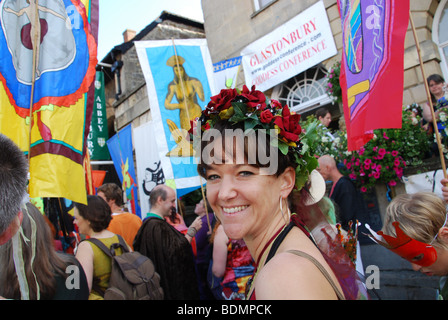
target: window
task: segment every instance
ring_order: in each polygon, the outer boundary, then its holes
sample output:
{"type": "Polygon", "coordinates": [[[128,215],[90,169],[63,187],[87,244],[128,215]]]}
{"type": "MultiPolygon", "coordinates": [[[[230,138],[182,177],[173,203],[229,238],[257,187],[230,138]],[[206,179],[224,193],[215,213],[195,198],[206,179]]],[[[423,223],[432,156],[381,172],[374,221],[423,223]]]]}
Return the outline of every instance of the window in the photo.
{"type": "Polygon", "coordinates": [[[321,66],[316,66],[318,67],[311,68],[300,74],[290,79],[275,87],[272,94],[272,98],[277,100],[283,104],[287,104],[292,111],[302,114],[310,113],[308,112],[328,104],[331,104],[332,101],[326,93],[326,78],[325,80],[326,70],[321,66]]]}
{"type": "Polygon", "coordinates": [[[448,0],[441,0],[439,6],[437,10],[434,18],[433,31],[433,41],[438,45],[441,58],[441,67],[444,78],[448,80],[448,32],[447,34],[448,26],[448,0]]]}
{"type": "Polygon", "coordinates": [[[266,7],[277,0],[254,0],[255,11],[258,11],[266,7]]]}

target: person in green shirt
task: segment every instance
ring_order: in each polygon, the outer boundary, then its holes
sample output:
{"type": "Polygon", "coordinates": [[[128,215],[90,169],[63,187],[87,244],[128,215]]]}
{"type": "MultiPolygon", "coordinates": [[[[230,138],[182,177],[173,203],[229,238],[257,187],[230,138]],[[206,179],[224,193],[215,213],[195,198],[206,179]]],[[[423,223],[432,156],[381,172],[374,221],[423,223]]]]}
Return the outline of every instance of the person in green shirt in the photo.
{"type": "Polygon", "coordinates": [[[165,300],[174,300],[199,299],[199,292],[193,252],[190,243],[191,239],[195,236],[196,232],[201,226],[201,219],[195,220],[190,227],[186,235],[183,234],[170,225],[164,218],[170,215],[172,208],[175,208],[176,202],[176,195],[173,189],[165,185],[158,185],[152,190],[150,199],[151,211],[147,216],[135,238],[133,246],[135,250],[146,256],[154,263],[156,271],[160,276],[165,300]]]}

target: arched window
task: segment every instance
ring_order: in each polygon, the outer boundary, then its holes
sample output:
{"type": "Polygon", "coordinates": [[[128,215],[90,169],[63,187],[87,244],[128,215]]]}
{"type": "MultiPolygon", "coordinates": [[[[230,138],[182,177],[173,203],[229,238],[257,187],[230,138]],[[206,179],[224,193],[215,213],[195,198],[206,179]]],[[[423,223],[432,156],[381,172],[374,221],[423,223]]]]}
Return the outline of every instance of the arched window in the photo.
{"type": "Polygon", "coordinates": [[[433,41],[438,45],[441,58],[441,67],[444,78],[448,80],[448,17],[448,0],[441,0],[435,15],[433,25],[433,41]]]}
{"type": "Polygon", "coordinates": [[[301,114],[305,114],[309,112],[325,105],[331,104],[331,100],[326,93],[326,80],[325,76],[327,71],[321,66],[316,66],[318,67],[311,68],[273,88],[272,98],[277,100],[283,104],[287,104],[291,110],[301,114]]]}

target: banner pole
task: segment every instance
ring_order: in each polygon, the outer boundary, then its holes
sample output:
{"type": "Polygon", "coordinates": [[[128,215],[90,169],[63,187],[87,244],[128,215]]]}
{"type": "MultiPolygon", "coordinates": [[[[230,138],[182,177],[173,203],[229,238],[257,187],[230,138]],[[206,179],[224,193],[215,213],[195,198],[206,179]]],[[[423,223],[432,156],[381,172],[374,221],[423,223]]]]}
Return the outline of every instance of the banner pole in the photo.
{"type": "Polygon", "coordinates": [[[425,86],[427,98],[431,113],[432,117],[434,130],[438,147],[440,159],[443,171],[444,177],[447,180],[447,173],[444,155],[440,135],[437,124],[437,120],[435,114],[428,83],[427,84],[427,79],[421,54],[421,51],[417,34],[412,16],[412,12],[410,10],[410,21],[414,38],[415,40],[419,61],[422,74],[425,86]]]}
{"type": "Polygon", "coordinates": [[[208,210],[207,201],[205,194],[204,188],[201,179],[200,175],[199,177],[200,181],[201,190],[203,201],[203,203],[205,211],[207,222],[207,223],[209,230],[210,234],[212,232],[210,219],[209,218],[208,210]]]}
{"type": "Polygon", "coordinates": [[[90,195],[95,195],[95,189],[93,185],[92,171],[91,166],[90,155],[88,149],[84,158],[84,169],[87,179],[87,193],[90,195]]]}
{"type": "MultiPolygon", "coordinates": [[[[182,93],[184,97],[184,103],[187,116],[189,120],[190,118],[187,101],[187,96],[185,90],[185,86],[182,78],[182,74],[181,76],[179,76],[182,92],[182,93]]],[[[178,56],[175,44],[174,38],[172,38],[172,44],[174,49],[176,62],[177,66],[180,66],[178,58],[178,56]]]]}
{"type": "Polygon", "coordinates": [[[32,79],[30,101],[30,107],[29,116],[30,120],[29,127],[29,139],[28,158],[28,162],[30,162],[31,144],[31,134],[33,122],[33,108],[34,92],[36,75],[37,61],[39,53],[40,45],[40,38],[41,30],[39,17],[38,0],[35,0],[35,10],[32,18],[34,21],[29,22],[35,27],[30,29],[36,31],[31,35],[32,41],[33,52],[32,59],[32,79]]]}

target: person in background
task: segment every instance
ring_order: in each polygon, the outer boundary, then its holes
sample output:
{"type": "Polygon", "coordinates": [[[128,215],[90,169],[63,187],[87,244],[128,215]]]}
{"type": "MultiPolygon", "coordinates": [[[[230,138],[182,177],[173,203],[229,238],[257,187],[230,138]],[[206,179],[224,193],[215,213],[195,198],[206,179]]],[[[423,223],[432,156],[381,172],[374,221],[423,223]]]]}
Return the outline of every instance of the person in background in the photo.
{"type": "MultiPolygon", "coordinates": [[[[106,201],[100,197],[95,195],[89,195],[87,198],[87,205],[79,203],[75,203],[74,214],[74,222],[78,227],[79,233],[91,238],[97,239],[110,248],[115,243],[119,243],[119,237],[107,229],[112,218],[110,208],[106,201]]],[[[103,300],[105,291],[108,287],[112,267],[111,258],[104,253],[98,246],[89,241],[81,241],[78,246],[76,253],[76,257],[80,262],[84,269],[87,277],[88,285],[90,291],[89,300],[103,300]]],[[[120,247],[116,251],[118,256],[123,253],[120,247]]]]}
{"type": "Polygon", "coordinates": [[[186,234],[188,227],[187,227],[183,217],[179,212],[185,212],[185,207],[183,203],[178,199],[177,204],[177,211],[175,207],[174,206],[171,210],[171,214],[170,215],[165,217],[165,220],[180,232],[184,234],[186,234]]]}
{"type": "MultiPolygon", "coordinates": [[[[427,80],[430,92],[432,102],[436,117],[437,120],[439,120],[438,115],[439,117],[440,109],[447,106],[438,103],[443,103],[443,98],[446,102],[445,92],[446,94],[446,85],[445,81],[443,77],[437,74],[433,74],[428,76],[427,80]]],[[[423,106],[423,117],[428,123],[432,123],[432,115],[429,103],[425,103],[423,106]]]]}
{"type": "Polygon", "coordinates": [[[316,119],[320,121],[322,125],[328,128],[332,120],[332,117],[330,111],[326,108],[319,108],[316,112],[316,119]]]}
{"type": "Polygon", "coordinates": [[[111,209],[112,215],[112,219],[107,229],[113,233],[121,235],[131,249],[135,236],[142,224],[142,220],[137,215],[123,211],[123,200],[122,191],[119,186],[114,183],[106,183],[99,187],[97,191],[97,195],[105,200],[111,209]]]}
{"type": "Polygon", "coordinates": [[[207,300],[214,299],[213,293],[211,291],[207,281],[207,277],[210,263],[212,258],[212,250],[211,237],[215,221],[213,212],[207,200],[204,206],[204,200],[202,199],[196,204],[194,212],[202,220],[202,227],[197,232],[195,237],[196,243],[196,263],[200,285],[201,300],[207,300]]]}
{"type": "Polygon", "coordinates": [[[160,275],[165,300],[191,300],[199,299],[199,291],[193,252],[190,244],[191,240],[196,234],[197,230],[201,227],[200,220],[195,220],[190,226],[186,235],[184,235],[177,230],[166,221],[165,217],[169,216],[176,205],[176,194],[173,189],[165,185],[158,185],[152,190],[150,201],[151,212],[148,214],[134,240],[134,250],[148,257],[154,264],[156,272],[160,275]]]}
{"type": "MultiPolygon", "coordinates": [[[[23,208],[23,220],[21,226],[24,237],[29,240],[20,239],[25,268],[25,275],[28,286],[30,300],[87,300],[89,293],[86,276],[82,267],[78,261],[74,256],[60,252],[56,252],[53,241],[53,237],[50,228],[41,212],[31,203],[27,203],[23,208]],[[73,287],[67,286],[67,280],[73,287]],[[74,279],[68,279],[69,276],[74,279]]],[[[21,291],[14,262],[14,256],[12,239],[4,245],[0,247],[0,295],[8,299],[21,300],[21,291]]]]}
{"type": "MultiPolygon", "coordinates": [[[[337,205],[338,218],[337,222],[341,224],[342,228],[347,231],[349,230],[349,222],[358,220],[361,224],[370,223],[367,206],[361,194],[351,179],[343,175],[339,170],[333,157],[328,155],[324,155],[318,158],[319,165],[318,170],[324,179],[332,182],[332,187],[329,193],[329,198],[337,205]]],[[[359,240],[361,244],[371,243],[370,239],[362,234],[368,231],[363,229],[359,233],[359,240]]]]}
{"type": "MultiPolygon", "coordinates": [[[[427,77],[427,81],[429,88],[433,109],[439,133],[442,138],[446,137],[445,127],[444,122],[446,122],[448,118],[448,102],[446,94],[446,85],[445,81],[443,77],[437,74],[433,74],[427,77]]],[[[439,155],[439,149],[437,144],[434,140],[434,123],[430,106],[429,101],[422,106],[423,111],[422,112],[423,119],[425,123],[423,125],[426,129],[428,133],[431,143],[431,151],[434,157],[439,155]]]]}
{"type": "MultiPolygon", "coordinates": [[[[394,247],[393,252],[410,262],[414,271],[419,271],[429,276],[433,275],[445,277],[448,275],[448,234],[446,202],[432,192],[419,192],[412,194],[401,194],[396,196],[387,207],[382,230],[376,234],[372,233],[377,242],[387,248],[390,246],[394,247]]],[[[448,299],[448,287],[445,283],[441,285],[440,295],[444,300],[448,299]]]]}
{"type": "Polygon", "coordinates": [[[332,120],[332,117],[330,111],[326,108],[319,108],[316,112],[316,118],[320,121],[320,125],[328,129],[329,130],[325,130],[325,133],[331,141],[335,140],[335,136],[330,132],[329,126],[332,120]]]}
{"type": "Polygon", "coordinates": [[[23,214],[21,210],[21,205],[26,194],[27,186],[28,164],[25,156],[16,144],[5,135],[0,134],[0,246],[9,241],[16,233],[19,229],[23,218],[23,214]]]}
{"type": "MultiPolygon", "coordinates": [[[[189,229],[186,224],[183,217],[179,212],[185,212],[185,206],[182,201],[179,198],[177,201],[177,205],[178,211],[174,208],[175,207],[171,208],[171,213],[169,216],[165,216],[164,219],[177,230],[184,235],[187,235],[188,229],[189,229]]],[[[194,237],[187,237],[187,239],[190,243],[195,257],[196,259],[197,251],[196,238],[197,232],[194,237]]]]}
{"type": "Polygon", "coordinates": [[[246,287],[248,282],[254,274],[254,261],[243,239],[237,240],[232,240],[228,238],[224,231],[223,227],[219,224],[216,228],[213,240],[213,262],[212,271],[214,276],[221,279],[222,299],[227,300],[246,300],[246,287]]]}

